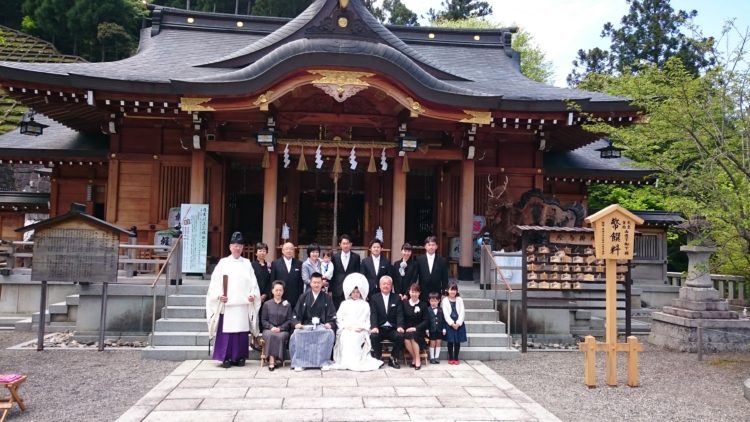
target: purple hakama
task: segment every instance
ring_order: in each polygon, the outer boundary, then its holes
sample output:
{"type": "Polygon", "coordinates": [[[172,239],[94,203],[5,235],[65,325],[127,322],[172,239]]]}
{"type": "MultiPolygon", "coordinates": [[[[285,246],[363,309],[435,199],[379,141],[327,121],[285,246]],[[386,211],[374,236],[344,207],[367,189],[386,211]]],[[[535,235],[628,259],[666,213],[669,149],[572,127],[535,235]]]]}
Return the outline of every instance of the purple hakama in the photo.
{"type": "Polygon", "coordinates": [[[220,315],[216,337],[214,343],[213,359],[220,361],[227,359],[236,361],[242,358],[248,359],[249,355],[249,332],[227,333],[223,333],[223,322],[224,314],[220,315]]]}

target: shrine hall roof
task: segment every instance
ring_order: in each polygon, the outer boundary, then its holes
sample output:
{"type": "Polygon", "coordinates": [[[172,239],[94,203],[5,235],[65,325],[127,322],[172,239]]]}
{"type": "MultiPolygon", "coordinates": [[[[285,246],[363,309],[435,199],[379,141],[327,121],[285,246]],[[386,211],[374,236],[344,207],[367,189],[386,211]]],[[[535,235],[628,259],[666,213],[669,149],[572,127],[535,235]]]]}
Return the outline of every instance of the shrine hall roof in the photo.
{"type": "Polygon", "coordinates": [[[138,52],[132,57],[115,62],[95,63],[30,63],[0,62],[0,79],[72,87],[87,90],[101,90],[160,95],[234,95],[261,91],[289,73],[312,67],[374,71],[392,79],[426,100],[445,105],[480,107],[496,110],[547,111],[563,111],[568,109],[567,101],[576,101],[583,111],[633,111],[627,99],[593,92],[555,87],[530,80],[520,73],[519,56],[509,45],[515,28],[483,30],[418,27],[384,26],[367,11],[360,0],[352,0],[347,10],[340,10],[338,0],[317,0],[297,18],[289,19],[195,12],[151,5],[151,26],[142,30],[138,52]],[[343,15],[349,20],[344,27],[337,24],[343,15]]]}
{"type": "Polygon", "coordinates": [[[621,181],[627,180],[647,182],[647,178],[656,172],[650,169],[638,168],[634,161],[624,156],[617,158],[601,158],[599,149],[610,145],[604,138],[597,141],[570,151],[562,151],[548,152],[544,154],[545,175],[549,177],[562,178],[577,178],[610,181],[614,180],[621,181]]]}

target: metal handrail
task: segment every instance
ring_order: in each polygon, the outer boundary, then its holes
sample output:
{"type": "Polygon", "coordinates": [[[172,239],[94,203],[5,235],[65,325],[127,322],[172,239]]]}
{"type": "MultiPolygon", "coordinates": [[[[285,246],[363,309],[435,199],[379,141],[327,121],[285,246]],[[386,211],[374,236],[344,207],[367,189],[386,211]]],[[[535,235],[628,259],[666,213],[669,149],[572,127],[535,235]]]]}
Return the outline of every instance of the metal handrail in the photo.
{"type": "MultiPolygon", "coordinates": [[[[171,263],[172,258],[174,253],[180,245],[182,238],[181,234],[176,240],[174,244],[171,248],[167,256],[165,265],[161,267],[154,280],[151,286],[152,290],[152,329],[149,335],[149,344],[152,348],[154,345],[153,340],[154,336],[156,319],[156,287],[159,279],[171,263]]],[[[169,277],[165,275],[165,285],[164,296],[165,300],[164,307],[168,308],[168,299],[169,277]]]]}
{"type": "MultiPolygon", "coordinates": [[[[495,261],[491,249],[489,245],[482,245],[481,249],[482,251],[482,265],[486,261],[489,266],[489,270],[493,275],[493,285],[499,277],[505,286],[506,290],[506,299],[507,303],[506,306],[507,310],[506,329],[506,333],[508,341],[507,347],[510,349],[512,344],[511,331],[511,296],[513,289],[503,275],[495,261]]],[[[484,297],[486,297],[487,287],[484,288],[484,297]]]]}

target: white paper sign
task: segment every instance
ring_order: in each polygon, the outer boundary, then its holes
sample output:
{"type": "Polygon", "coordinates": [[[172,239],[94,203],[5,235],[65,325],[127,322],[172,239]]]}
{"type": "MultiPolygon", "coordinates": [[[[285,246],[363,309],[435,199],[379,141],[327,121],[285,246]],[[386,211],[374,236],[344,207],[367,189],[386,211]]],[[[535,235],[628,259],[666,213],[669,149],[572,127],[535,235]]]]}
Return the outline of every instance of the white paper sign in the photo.
{"type": "Polygon", "coordinates": [[[208,231],[208,215],[209,210],[207,204],[182,204],[180,213],[181,217],[181,228],[183,236],[182,243],[182,269],[183,273],[205,273],[207,261],[208,231]]]}

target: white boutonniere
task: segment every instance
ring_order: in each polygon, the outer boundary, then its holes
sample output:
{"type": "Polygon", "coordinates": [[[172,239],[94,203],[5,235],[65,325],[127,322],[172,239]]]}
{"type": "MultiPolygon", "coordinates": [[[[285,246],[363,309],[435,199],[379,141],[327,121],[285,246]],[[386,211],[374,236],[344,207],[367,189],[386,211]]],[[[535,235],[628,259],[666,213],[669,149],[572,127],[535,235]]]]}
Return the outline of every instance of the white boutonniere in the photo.
{"type": "Polygon", "coordinates": [[[289,302],[287,300],[283,300],[282,305],[285,306],[289,306],[289,302]]]}
{"type": "Polygon", "coordinates": [[[418,307],[417,305],[414,309],[415,314],[416,313],[419,313],[420,311],[419,305],[418,307]]]}

